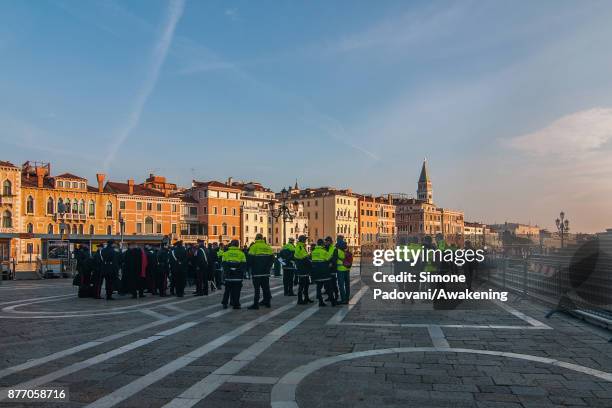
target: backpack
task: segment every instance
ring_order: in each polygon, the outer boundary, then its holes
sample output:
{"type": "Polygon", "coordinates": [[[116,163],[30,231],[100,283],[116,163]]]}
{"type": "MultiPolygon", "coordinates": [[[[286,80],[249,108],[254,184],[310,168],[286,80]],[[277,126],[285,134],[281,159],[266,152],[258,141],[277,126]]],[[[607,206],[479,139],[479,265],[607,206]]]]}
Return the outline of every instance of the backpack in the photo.
{"type": "Polygon", "coordinates": [[[350,251],[346,250],[345,252],[344,250],[345,256],[342,263],[342,264],[344,267],[349,268],[352,266],[353,260],[353,255],[350,251]]]}

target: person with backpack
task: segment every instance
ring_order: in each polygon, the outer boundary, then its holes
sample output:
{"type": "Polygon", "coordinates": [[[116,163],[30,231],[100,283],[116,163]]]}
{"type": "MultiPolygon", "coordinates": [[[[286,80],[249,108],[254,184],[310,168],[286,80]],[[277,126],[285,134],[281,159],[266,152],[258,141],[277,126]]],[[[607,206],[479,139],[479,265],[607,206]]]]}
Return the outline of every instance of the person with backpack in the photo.
{"type": "Polygon", "coordinates": [[[337,251],[336,260],[337,279],[340,296],[339,304],[348,304],[350,296],[350,269],[352,265],[353,259],[352,253],[348,249],[347,243],[343,240],[336,243],[336,253],[337,251]]]}

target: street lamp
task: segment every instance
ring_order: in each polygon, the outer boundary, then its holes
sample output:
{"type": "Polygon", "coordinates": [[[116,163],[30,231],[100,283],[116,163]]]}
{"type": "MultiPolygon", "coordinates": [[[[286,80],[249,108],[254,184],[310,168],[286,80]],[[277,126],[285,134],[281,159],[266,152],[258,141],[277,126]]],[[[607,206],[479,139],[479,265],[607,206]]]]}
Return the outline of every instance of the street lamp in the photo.
{"type": "Polygon", "coordinates": [[[557,229],[560,235],[561,241],[561,248],[565,247],[564,246],[564,238],[565,234],[569,231],[569,220],[565,218],[565,214],[562,210],[562,212],[560,212],[560,216],[555,221],[557,229]]]}
{"type": "MultiPolygon", "coordinates": [[[[299,203],[296,200],[293,204],[294,209],[293,209],[286,205],[289,198],[289,191],[284,187],[280,194],[281,201],[278,209],[272,208],[271,215],[278,221],[279,218],[282,218],[283,222],[282,235],[282,244],[284,245],[286,242],[286,221],[292,221],[298,212],[295,209],[299,203]]],[[[270,205],[274,206],[273,201],[270,205]]]]}
{"type": "Polygon", "coordinates": [[[122,215],[122,213],[120,210],[119,215],[120,233],[120,247],[123,248],[123,241],[124,231],[125,221],[122,215]]]}

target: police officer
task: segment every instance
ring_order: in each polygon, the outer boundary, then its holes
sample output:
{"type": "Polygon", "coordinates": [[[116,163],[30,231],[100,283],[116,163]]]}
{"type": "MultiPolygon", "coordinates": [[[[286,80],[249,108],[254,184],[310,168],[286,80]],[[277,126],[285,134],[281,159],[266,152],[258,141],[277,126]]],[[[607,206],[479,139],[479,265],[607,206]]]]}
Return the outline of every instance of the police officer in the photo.
{"type": "MultiPolygon", "coordinates": [[[[339,297],[339,291],[337,281],[337,256],[336,245],[334,245],[333,240],[329,235],[325,239],[325,248],[329,254],[330,270],[329,268],[331,279],[329,285],[331,292],[329,292],[326,287],[325,291],[328,296],[327,301],[331,301],[333,295],[337,300],[339,297]]],[[[337,239],[342,240],[343,238],[340,234],[337,239]]]]}
{"type": "Polygon", "coordinates": [[[161,297],[165,297],[167,288],[169,274],[170,272],[170,259],[171,257],[166,242],[163,242],[159,250],[156,255],[156,284],[158,292],[161,297]]]}
{"type": "Polygon", "coordinates": [[[225,310],[228,306],[228,299],[233,309],[240,309],[240,294],[242,286],[242,281],[244,277],[244,272],[246,268],[246,257],[244,253],[240,248],[238,240],[232,240],[228,248],[222,253],[221,263],[224,273],[224,282],[225,288],[222,300],[222,305],[225,310]]]}
{"type": "Polygon", "coordinates": [[[282,247],[279,256],[283,262],[283,276],[284,296],[296,296],[293,289],[293,283],[295,271],[294,258],[295,251],[296,249],[294,243],[295,242],[293,238],[289,238],[289,242],[282,247]]]}
{"type": "Polygon", "coordinates": [[[78,297],[87,297],[91,296],[91,272],[92,274],[91,265],[91,257],[89,249],[86,245],[80,245],[78,250],[75,252],[76,266],[77,271],[79,276],[79,282],[78,297]]]}
{"type": "Polygon", "coordinates": [[[308,251],[307,252],[306,243],[307,237],[303,235],[298,238],[298,241],[295,248],[294,257],[297,269],[296,274],[298,281],[298,304],[303,304],[314,303],[309,297],[310,271],[311,264],[308,251]]]}
{"type": "Polygon", "coordinates": [[[340,304],[347,304],[350,297],[350,263],[347,259],[348,249],[347,243],[343,240],[339,240],[336,245],[336,260],[337,282],[339,287],[340,299],[340,304]]]}
{"type": "Polygon", "coordinates": [[[203,240],[198,239],[198,245],[195,254],[194,258],[194,262],[196,278],[196,291],[193,295],[196,296],[208,295],[208,274],[209,264],[207,251],[203,240]]]}
{"type": "Polygon", "coordinates": [[[251,270],[252,279],[254,290],[254,298],[253,305],[247,309],[258,309],[260,304],[270,308],[271,306],[271,296],[269,282],[270,270],[274,261],[273,249],[265,241],[262,234],[257,234],[254,242],[249,249],[247,260],[248,260],[248,265],[251,270]],[[260,292],[260,288],[263,293],[263,300],[259,304],[260,292]]]}
{"type": "MultiPolygon", "coordinates": [[[[104,281],[107,300],[114,300],[112,297],[113,290],[112,288],[114,279],[117,277],[120,263],[120,256],[114,244],[114,240],[109,240],[104,248],[99,251],[101,270],[101,277],[104,281]]],[[[100,298],[100,292],[98,288],[97,298],[100,298]]]]}
{"type": "Polygon", "coordinates": [[[332,277],[330,271],[330,254],[326,248],[323,240],[319,239],[314,249],[311,254],[312,268],[312,278],[317,286],[317,297],[320,307],[326,306],[322,296],[321,290],[324,286],[329,296],[332,306],[336,306],[336,299],[331,283],[332,277]]]}
{"type": "Polygon", "coordinates": [[[176,295],[178,297],[183,297],[186,283],[187,265],[187,252],[184,246],[182,241],[178,241],[171,252],[171,264],[175,287],[176,295]]]}

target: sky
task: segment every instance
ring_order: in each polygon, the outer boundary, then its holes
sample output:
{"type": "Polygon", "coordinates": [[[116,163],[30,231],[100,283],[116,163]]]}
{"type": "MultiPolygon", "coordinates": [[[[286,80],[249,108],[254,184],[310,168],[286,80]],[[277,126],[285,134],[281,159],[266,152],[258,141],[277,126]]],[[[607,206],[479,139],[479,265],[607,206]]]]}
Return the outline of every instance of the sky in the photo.
{"type": "Polygon", "coordinates": [[[436,205],[463,210],[467,220],[491,223],[508,221],[537,224],[552,230],[559,211],[565,211],[573,232],[598,232],[612,226],[612,1],[312,1],[78,0],[36,1],[4,0],[0,2],[0,159],[19,164],[27,160],[51,161],[54,174],[67,171],[88,178],[94,185],[96,172],[105,172],[112,181],[144,180],[150,172],[167,176],[171,181],[188,187],[192,180],[256,180],[276,190],[296,182],[305,187],[333,186],[363,193],[415,193],[421,162],[427,157],[436,205]]]}

